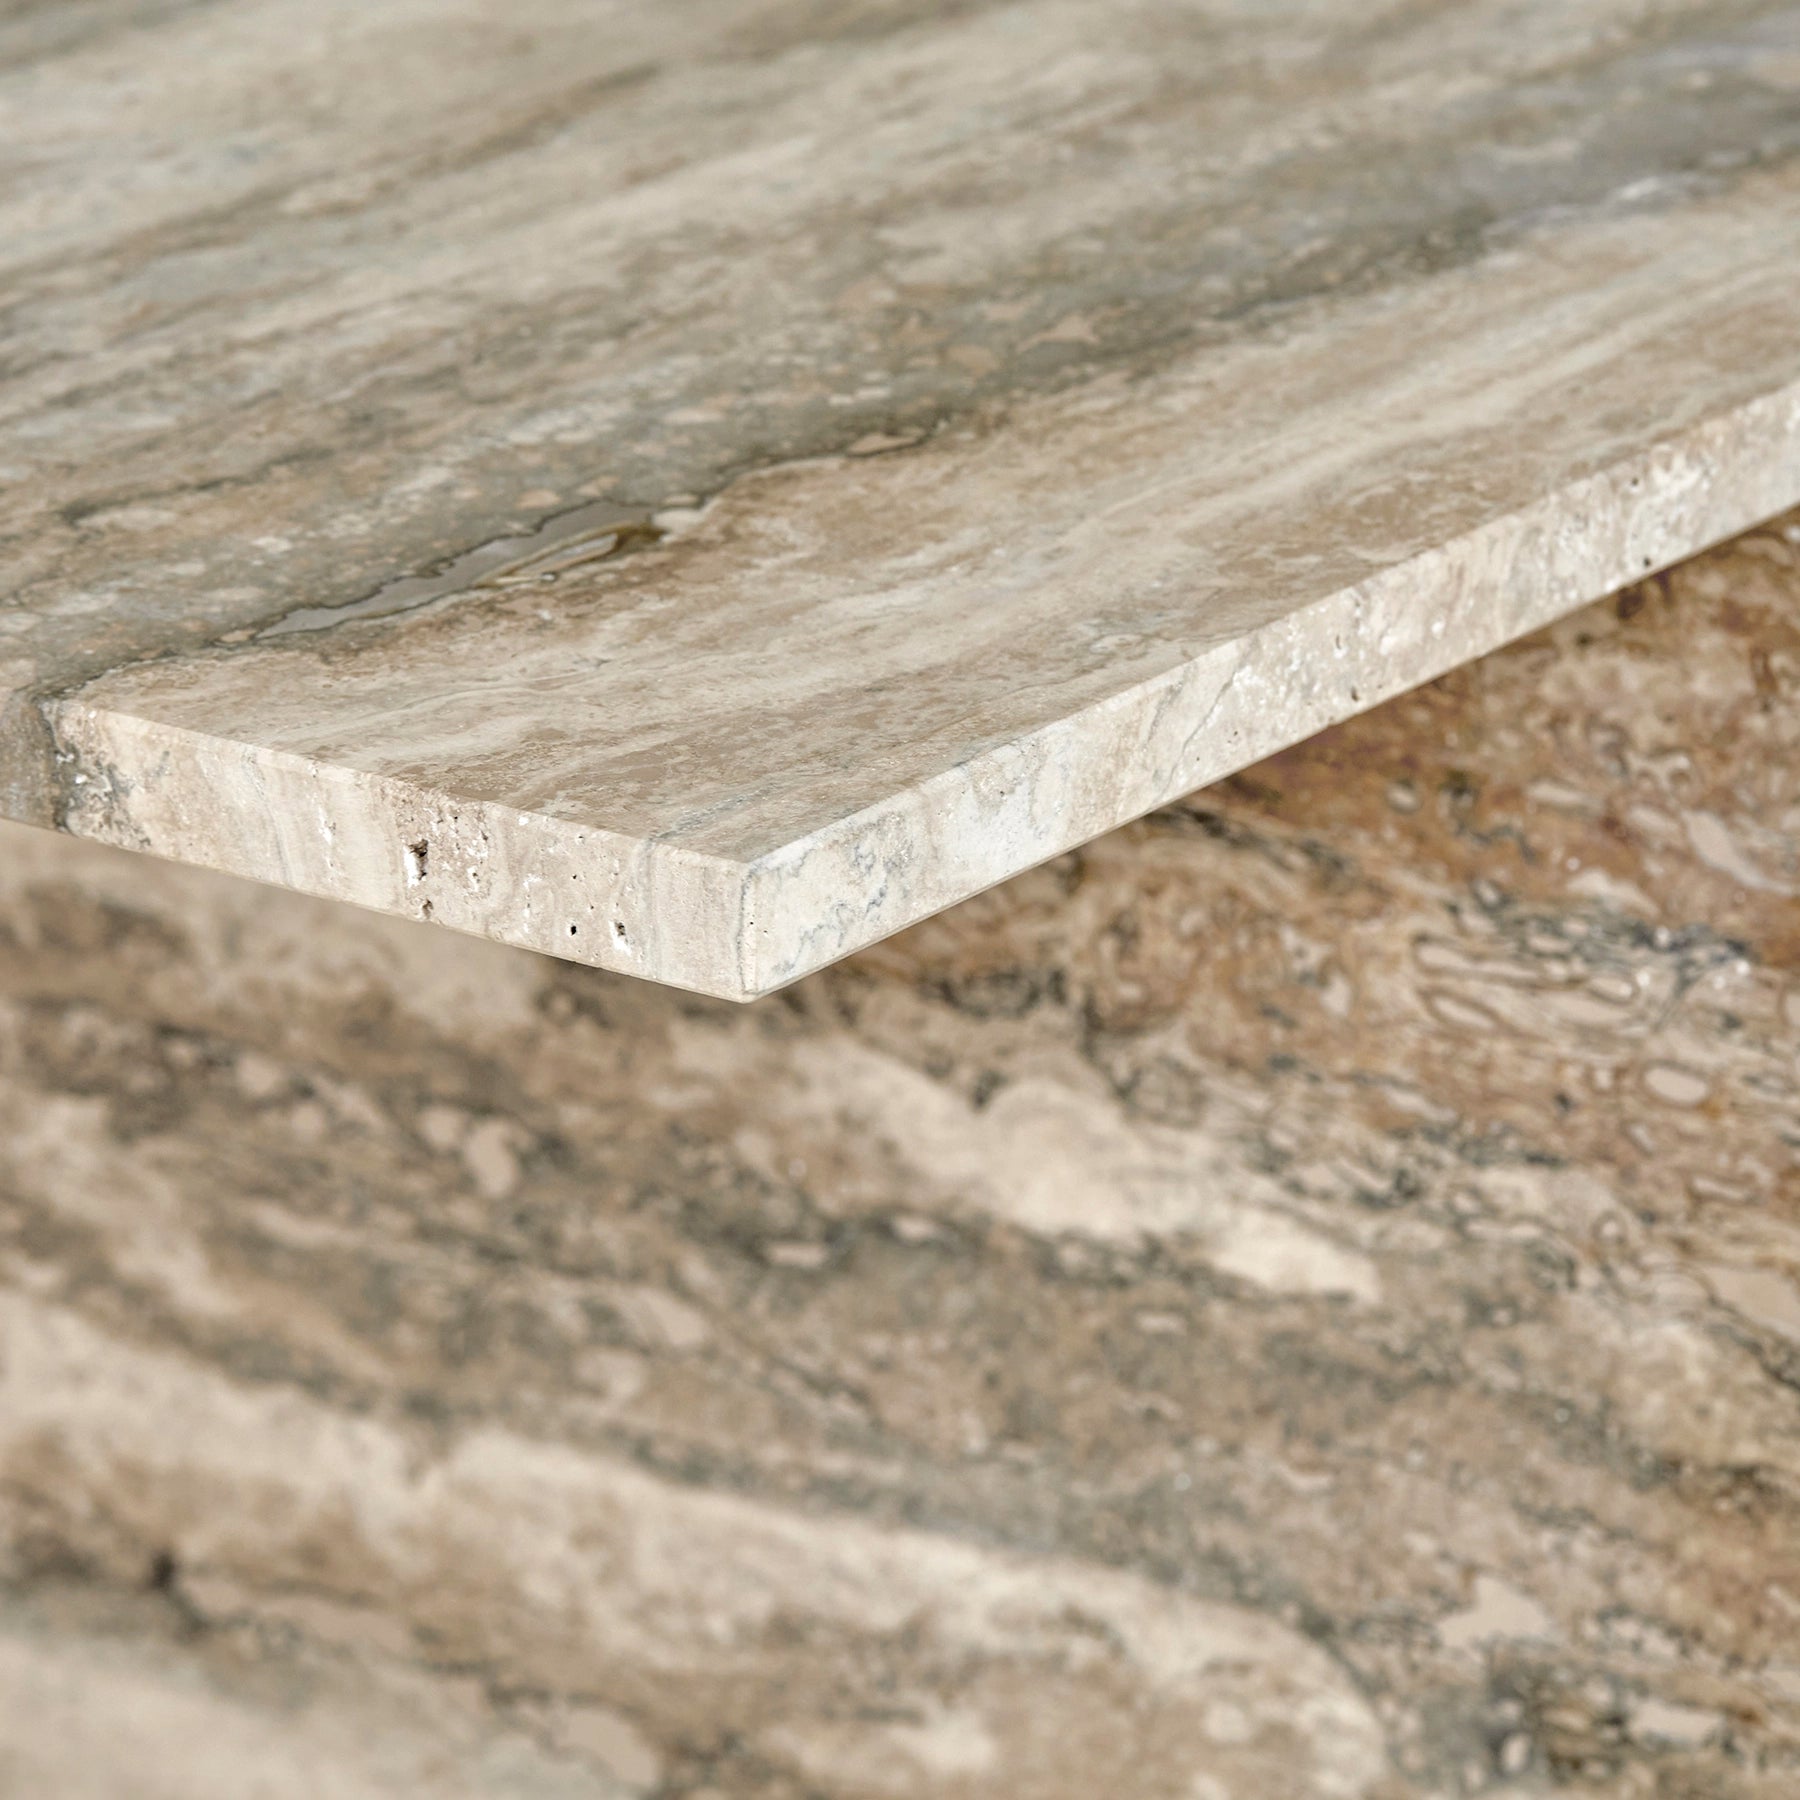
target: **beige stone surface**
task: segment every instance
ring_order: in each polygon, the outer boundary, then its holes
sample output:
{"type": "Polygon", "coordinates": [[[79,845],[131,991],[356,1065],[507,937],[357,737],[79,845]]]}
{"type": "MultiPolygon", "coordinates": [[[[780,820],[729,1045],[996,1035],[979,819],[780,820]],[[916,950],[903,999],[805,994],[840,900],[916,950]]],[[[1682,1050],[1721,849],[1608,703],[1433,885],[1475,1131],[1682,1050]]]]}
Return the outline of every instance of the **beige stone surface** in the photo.
{"type": "Polygon", "coordinates": [[[1800,1777],[1800,519],[1646,584],[747,1009],[35,831],[0,837],[0,1796],[482,1795],[731,1800],[1273,1800],[1789,1800],[1800,1777]]]}
{"type": "Polygon", "coordinates": [[[1,542],[0,805],[11,816],[734,998],[767,991],[1799,501],[1800,14],[1766,0],[1477,0],[1461,5],[1032,0],[922,7],[879,1],[268,0],[155,7],[13,7],[0,21],[1,542]]]}

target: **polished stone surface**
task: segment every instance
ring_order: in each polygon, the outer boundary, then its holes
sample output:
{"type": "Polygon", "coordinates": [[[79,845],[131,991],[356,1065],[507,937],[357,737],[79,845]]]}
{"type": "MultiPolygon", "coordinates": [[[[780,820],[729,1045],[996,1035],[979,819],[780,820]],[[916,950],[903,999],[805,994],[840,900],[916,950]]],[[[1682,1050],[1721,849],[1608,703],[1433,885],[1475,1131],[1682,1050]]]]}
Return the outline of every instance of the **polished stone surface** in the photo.
{"type": "Polygon", "coordinates": [[[1457,4],[717,0],[657,7],[544,0],[251,0],[147,7],[92,0],[0,14],[0,539],[0,806],[11,816],[730,997],[773,988],[1800,500],[1800,9],[1750,0],[1478,0],[1457,4]]]}
{"type": "Polygon", "coordinates": [[[747,1009],[23,829],[0,834],[0,1794],[25,1800],[462,1797],[514,1800],[1793,1800],[1800,1759],[1800,518],[1578,616],[747,1009]]]}

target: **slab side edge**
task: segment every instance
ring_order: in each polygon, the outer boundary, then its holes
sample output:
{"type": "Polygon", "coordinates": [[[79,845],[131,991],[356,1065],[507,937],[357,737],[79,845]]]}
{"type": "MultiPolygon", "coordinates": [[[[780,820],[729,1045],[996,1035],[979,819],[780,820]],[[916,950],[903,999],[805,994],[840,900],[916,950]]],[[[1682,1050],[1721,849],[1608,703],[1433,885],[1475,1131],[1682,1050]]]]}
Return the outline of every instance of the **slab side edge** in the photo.
{"type": "Polygon", "coordinates": [[[752,969],[757,992],[768,992],[989,887],[1440,675],[1800,504],[1800,382],[1730,410],[1250,633],[1163,676],[963,763],[907,792],[762,859],[751,869],[752,969]]]}

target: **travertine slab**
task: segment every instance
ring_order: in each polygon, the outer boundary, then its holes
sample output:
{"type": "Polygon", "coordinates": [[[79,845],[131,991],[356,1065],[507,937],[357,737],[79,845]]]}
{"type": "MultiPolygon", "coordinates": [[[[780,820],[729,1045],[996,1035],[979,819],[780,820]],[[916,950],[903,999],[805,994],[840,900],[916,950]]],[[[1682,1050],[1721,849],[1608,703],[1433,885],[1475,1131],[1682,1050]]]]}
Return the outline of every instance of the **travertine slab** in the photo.
{"type": "Polygon", "coordinates": [[[0,825],[0,1795],[6,1800],[1678,1800],[1795,1800],[1800,1760],[1800,520],[1796,514],[1022,877],[749,1010],[70,840],[0,825]]]}
{"type": "Polygon", "coordinates": [[[1800,9],[1764,4],[1477,0],[1472,5],[842,4],[739,0],[655,7],[437,0],[130,7],[13,12],[0,24],[6,578],[0,771],[11,815],[734,998],[763,992],[1800,500],[1800,9]]]}

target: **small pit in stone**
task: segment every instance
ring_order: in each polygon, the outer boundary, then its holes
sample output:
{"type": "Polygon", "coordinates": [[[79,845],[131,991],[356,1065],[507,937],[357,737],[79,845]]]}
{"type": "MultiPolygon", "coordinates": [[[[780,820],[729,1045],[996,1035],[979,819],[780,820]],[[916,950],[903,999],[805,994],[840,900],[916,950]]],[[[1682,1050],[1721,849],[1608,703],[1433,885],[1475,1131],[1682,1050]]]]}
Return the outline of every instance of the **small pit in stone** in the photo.
{"type": "Polygon", "coordinates": [[[425,879],[428,871],[429,849],[429,840],[422,838],[407,847],[405,855],[409,882],[415,884],[425,879]]]}

